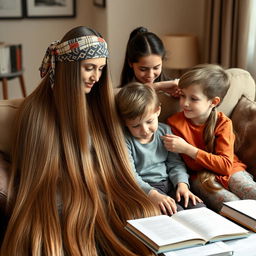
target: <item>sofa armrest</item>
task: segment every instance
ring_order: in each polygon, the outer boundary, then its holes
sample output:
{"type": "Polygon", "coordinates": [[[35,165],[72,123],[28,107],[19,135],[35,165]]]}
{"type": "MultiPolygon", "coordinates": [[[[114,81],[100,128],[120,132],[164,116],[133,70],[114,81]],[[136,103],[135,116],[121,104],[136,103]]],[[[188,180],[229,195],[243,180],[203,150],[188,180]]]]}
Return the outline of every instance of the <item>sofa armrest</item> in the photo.
{"type": "Polygon", "coordinates": [[[235,151],[238,156],[240,160],[247,164],[247,170],[256,177],[256,123],[256,102],[249,99],[243,96],[239,101],[237,105],[231,115],[231,118],[236,136],[236,140],[235,151]]]}
{"type": "Polygon", "coordinates": [[[0,100],[0,151],[3,152],[8,155],[10,154],[13,137],[14,131],[14,124],[17,111],[19,107],[23,100],[24,99],[12,99],[10,100],[0,100]]]}

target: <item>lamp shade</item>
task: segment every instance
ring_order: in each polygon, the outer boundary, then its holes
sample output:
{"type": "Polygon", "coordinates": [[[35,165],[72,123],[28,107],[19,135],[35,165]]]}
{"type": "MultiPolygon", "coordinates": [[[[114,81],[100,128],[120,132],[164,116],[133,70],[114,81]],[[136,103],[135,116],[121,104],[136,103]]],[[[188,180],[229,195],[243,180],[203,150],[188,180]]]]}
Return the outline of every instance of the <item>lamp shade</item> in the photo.
{"type": "Polygon", "coordinates": [[[164,35],[162,38],[167,54],[167,59],[164,63],[165,68],[175,69],[186,69],[198,64],[199,63],[199,59],[198,44],[197,37],[194,35],[182,34],[172,34],[168,35],[164,35]]]}

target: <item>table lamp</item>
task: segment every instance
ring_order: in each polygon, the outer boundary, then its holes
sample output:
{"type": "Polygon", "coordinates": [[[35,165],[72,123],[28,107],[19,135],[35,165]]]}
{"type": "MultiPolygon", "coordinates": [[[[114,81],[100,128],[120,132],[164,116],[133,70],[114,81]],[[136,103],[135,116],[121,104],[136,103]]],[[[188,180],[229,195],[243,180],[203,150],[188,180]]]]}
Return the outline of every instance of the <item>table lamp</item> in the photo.
{"type": "Polygon", "coordinates": [[[167,35],[164,35],[162,38],[166,51],[167,55],[167,59],[163,62],[164,67],[172,70],[174,69],[179,71],[179,72],[185,69],[187,69],[199,64],[199,58],[198,41],[196,36],[194,35],[182,34],[171,34],[167,35]]]}

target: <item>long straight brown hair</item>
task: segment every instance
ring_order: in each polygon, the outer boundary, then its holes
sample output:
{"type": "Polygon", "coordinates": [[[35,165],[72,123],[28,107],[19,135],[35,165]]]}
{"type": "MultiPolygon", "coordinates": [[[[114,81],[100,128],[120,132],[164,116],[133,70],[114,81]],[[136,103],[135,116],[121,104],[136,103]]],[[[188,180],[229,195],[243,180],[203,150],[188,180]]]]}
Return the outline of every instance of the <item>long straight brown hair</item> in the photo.
{"type": "MultiPolygon", "coordinates": [[[[89,94],[84,94],[80,81],[80,62],[61,62],[56,64],[55,86],[51,88],[48,74],[42,81],[35,91],[24,100],[18,114],[16,135],[12,155],[12,166],[8,197],[9,201],[8,209],[11,215],[1,250],[1,255],[6,256],[28,255],[43,256],[47,255],[56,256],[109,255],[113,256],[122,255],[154,255],[144,245],[123,229],[127,219],[143,217],[159,214],[158,209],[151,203],[146,194],[139,188],[131,171],[121,127],[116,113],[112,86],[109,79],[109,72],[106,66],[100,79],[94,86],[89,94]]],[[[95,35],[100,36],[96,31],[82,27],[77,27],[65,35],[62,41],[85,35],[95,35]]]]}

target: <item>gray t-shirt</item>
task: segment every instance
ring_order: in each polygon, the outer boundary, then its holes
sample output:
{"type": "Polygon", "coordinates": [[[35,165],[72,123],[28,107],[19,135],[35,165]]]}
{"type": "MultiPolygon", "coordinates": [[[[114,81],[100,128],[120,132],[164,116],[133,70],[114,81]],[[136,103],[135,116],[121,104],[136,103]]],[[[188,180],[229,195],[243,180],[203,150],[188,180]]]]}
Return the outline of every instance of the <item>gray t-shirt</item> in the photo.
{"type": "Polygon", "coordinates": [[[154,183],[157,182],[164,181],[168,179],[172,182],[173,186],[176,187],[178,183],[183,182],[189,185],[188,179],[188,175],[186,167],[179,154],[167,151],[164,146],[162,139],[160,137],[167,134],[172,134],[170,127],[167,125],[160,122],[158,128],[155,133],[152,141],[146,144],[142,144],[130,134],[127,129],[126,136],[126,142],[128,149],[129,155],[132,165],[132,167],[135,172],[136,178],[141,188],[147,193],[154,188],[148,184],[150,182],[154,183]]]}

